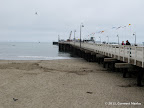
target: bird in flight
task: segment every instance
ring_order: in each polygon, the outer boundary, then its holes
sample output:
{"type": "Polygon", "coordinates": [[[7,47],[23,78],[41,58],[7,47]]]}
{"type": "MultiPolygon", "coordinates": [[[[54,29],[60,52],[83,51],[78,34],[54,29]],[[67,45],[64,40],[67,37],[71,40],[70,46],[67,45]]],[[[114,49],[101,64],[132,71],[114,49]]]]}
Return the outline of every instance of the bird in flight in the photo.
{"type": "Polygon", "coordinates": [[[36,13],[35,11],[35,15],[38,15],[37,11],[36,13]]]}

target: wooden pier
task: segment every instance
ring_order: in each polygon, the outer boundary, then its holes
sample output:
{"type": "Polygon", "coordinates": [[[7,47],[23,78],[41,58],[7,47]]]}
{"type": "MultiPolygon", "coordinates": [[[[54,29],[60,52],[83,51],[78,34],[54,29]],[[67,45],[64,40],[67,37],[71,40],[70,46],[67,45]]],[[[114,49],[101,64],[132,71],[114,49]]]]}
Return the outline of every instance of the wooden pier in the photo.
{"type": "Polygon", "coordinates": [[[130,69],[131,70],[133,70],[137,75],[137,84],[138,86],[142,86],[142,80],[144,69],[144,47],[133,46],[125,45],[116,45],[104,44],[86,43],[81,43],[81,48],[79,42],[60,42],[59,45],[59,51],[71,52],[73,54],[83,58],[88,61],[91,62],[98,62],[99,64],[103,64],[103,67],[106,68],[111,68],[114,72],[117,68],[118,71],[118,69],[123,71],[123,77],[125,78],[128,76],[125,74],[129,73],[129,77],[131,77],[130,69]]]}
{"type": "Polygon", "coordinates": [[[53,45],[58,45],[58,42],[53,42],[53,45]]]}

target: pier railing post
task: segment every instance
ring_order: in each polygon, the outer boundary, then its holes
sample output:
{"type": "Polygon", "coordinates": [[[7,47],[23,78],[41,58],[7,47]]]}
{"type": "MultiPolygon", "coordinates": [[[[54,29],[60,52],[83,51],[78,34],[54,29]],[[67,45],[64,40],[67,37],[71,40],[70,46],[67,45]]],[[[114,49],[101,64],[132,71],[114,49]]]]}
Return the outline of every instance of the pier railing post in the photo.
{"type": "Polygon", "coordinates": [[[128,46],[128,63],[130,63],[130,46],[128,46]]]}
{"type": "Polygon", "coordinates": [[[98,51],[96,52],[99,52],[100,48],[99,44],[98,46],[98,51]]]}
{"type": "Polygon", "coordinates": [[[114,58],[116,58],[116,45],[113,47],[115,47],[114,58]]]}
{"type": "Polygon", "coordinates": [[[105,56],[105,53],[106,45],[104,45],[102,49],[103,49],[103,53],[105,56]]]}
{"type": "Polygon", "coordinates": [[[114,54],[114,49],[112,44],[111,48],[112,46],[112,58],[114,54]]]}
{"type": "Polygon", "coordinates": [[[120,50],[121,46],[119,44],[118,46],[119,49],[118,52],[119,50],[118,55],[118,60],[120,60],[120,50]]]}
{"type": "Polygon", "coordinates": [[[113,52],[112,45],[110,45],[111,50],[110,53],[112,58],[112,52],[113,54],[112,50],[113,52]]]}
{"type": "Polygon", "coordinates": [[[101,46],[99,44],[98,49],[98,54],[100,51],[101,46]]]}
{"type": "Polygon", "coordinates": [[[123,47],[123,62],[125,58],[125,44],[123,47]]]}
{"type": "Polygon", "coordinates": [[[99,52],[101,52],[101,44],[99,47],[99,52]]]}
{"type": "Polygon", "coordinates": [[[103,44],[101,47],[102,55],[103,53],[103,44]]]}
{"type": "Polygon", "coordinates": [[[110,48],[108,43],[108,50],[107,48],[108,55],[109,57],[109,54],[110,48]]]}
{"type": "Polygon", "coordinates": [[[137,47],[135,45],[135,56],[134,61],[134,65],[136,65],[137,55],[137,47]]]}
{"type": "Polygon", "coordinates": [[[108,44],[107,47],[108,56],[109,56],[109,52],[110,48],[108,44]]]}

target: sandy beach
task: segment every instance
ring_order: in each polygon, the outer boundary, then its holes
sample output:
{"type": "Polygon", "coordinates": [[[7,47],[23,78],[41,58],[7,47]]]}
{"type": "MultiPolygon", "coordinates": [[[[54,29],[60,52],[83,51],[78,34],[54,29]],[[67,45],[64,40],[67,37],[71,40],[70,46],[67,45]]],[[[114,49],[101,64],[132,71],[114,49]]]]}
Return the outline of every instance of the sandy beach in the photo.
{"type": "Polygon", "coordinates": [[[33,61],[11,61],[13,60],[7,61],[1,60],[0,63],[0,108],[144,108],[144,87],[136,87],[136,78],[122,78],[122,73],[116,72],[112,72],[105,69],[100,65],[96,63],[89,63],[82,59],[71,59],[69,60],[51,60],[43,61],[45,60],[33,61]],[[139,105],[134,105],[134,103],[139,103],[139,105]]]}

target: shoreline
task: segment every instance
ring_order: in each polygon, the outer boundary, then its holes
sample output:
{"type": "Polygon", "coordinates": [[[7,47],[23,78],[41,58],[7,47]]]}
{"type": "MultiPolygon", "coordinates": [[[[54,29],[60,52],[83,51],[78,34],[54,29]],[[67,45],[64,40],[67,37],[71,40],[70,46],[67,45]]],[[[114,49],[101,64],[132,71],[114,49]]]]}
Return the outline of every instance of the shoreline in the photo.
{"type": "MultiPolygon", "coordinates": [[[[63,60],[76,59],[80,59],[76,57],[62,57],[58,56],[60,57],[49,57],[49,59],[0,59],[0,61],[25,61],[23,60],[28,61],[34,61],[37,60],[35,61],[41,60],[63,60]],[[50,58],[51,58],[52,59],[50,59],[50,58]]],[[[25,56],[25,58],[26,58],[26,57],[25,56]]],[[[47,58],[48,58],[48,57],[47,56],[47,58]]]]}
{"type": "MultiPolygon", "coordinates": [[[[71,59],[65,60],[59,59],[61,60],[0,60],[0,107],[9,108],[13,107],[18,108],[25,108],[25,107],[29,108],[33,107],[38,108],[44,107],[57,108],[55,107],[64,108],[74,108],[72,107],[81,108],[93,108],[112,107],[116,107],[109,104],[114,103],[125,103],[132,102],[136,103],[137,102],[142,104],[137,107],[143,107],[144,93],[144,88],[142,87],[140,88],[135,85],[135,78],[131,78],[127,79],[122,78],[122,73],[115,72],[111,72],[105,69],[100,65],[96,63],[88,62],[82,59],[71,59]],[[13,98],[18,99],[17,101],[14,101],[13,98]]],[[[120,108],[126,105],[115,106],[120,108]]],[[[131,104],[130,107],[136,107],[131,104]]]]}

